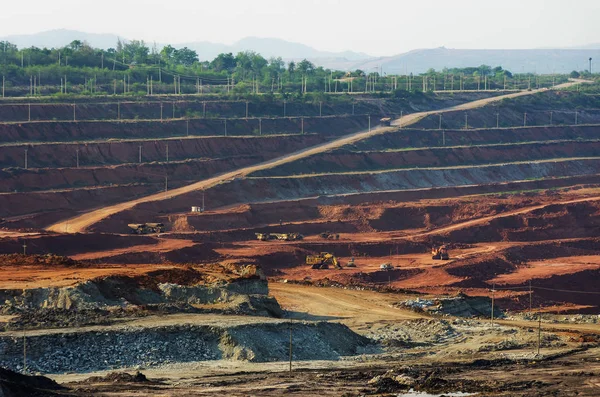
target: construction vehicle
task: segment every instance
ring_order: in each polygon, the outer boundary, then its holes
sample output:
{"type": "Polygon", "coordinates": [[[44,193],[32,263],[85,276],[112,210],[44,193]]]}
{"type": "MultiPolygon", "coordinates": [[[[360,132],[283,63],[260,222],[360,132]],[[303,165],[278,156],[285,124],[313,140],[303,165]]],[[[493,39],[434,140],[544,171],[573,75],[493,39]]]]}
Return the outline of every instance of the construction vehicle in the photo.
{"type": "Polygon", "coordinates": [[[380,270],[386,270],[384,271],[392,270],[393,268],[392,264],[388,263],[385,263],[380,265],[380,270]]]}
{"type": "Polygon", "coordinates": [[[380,124],[383,126],[391,126],[391,118],[387,117],[380,119],[380,124]]]}
{"type": "Polygon", "coordinates": [[[259,241],[277,240],[284,241],[294,241],[301,240],[305,237],[301,234],[297,233],[254,233],[259,241]]]}
{"type": "Polygon", "coordinates": [[[327,239],[334,239],[338,240],[339,238],[339,234],[332,233],[328,231],[327,232],[321,233],[318,235],[322,238],[327,239]]]}
{"type": "Polygon", "coordinates": [[[432,259],[435,260],[449,260],[449,256],[448,252],[447,247],[446,245],[440,245],[442,246],[432,248],[432,259]]]}
{"type": "Polygon", "coordinates": [[[162,233],[164,230],[164,223],[145,223],[143,224],[128,224],[128,226],[131,230],[132,233],[137,234],[141,234],[162,233]]]}
{"type": "Polygon", "coordinates": [[[346,267],[353,268],[357,267],[356,266],[355,262],[355,258],[353,257],[352,256],[350,260],[347,264],[346,267]]]}
{"type": "Polygon", "coordinates": [[[311,266],[312,269],[328,269],[330,265],[337,269],[341,269],[340,263],[334,255],[330,253],[326,252],[322,252],[317,255],[308,255],[306,258],[306,264],[311,266]]]}

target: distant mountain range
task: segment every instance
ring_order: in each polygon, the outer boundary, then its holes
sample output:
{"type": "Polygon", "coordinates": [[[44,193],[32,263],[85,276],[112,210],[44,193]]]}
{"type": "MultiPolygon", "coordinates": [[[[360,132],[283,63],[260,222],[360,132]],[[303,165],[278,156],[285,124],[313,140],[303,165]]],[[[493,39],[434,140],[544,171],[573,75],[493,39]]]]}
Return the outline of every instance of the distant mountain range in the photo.
{"type": "Polygon", "coordinates": [[[540,74],[563,73],[568,73],[574,70],[580,71],[589,69],[589,57],[596,59],[600,64],[600,46],[595,49],[535,49],[513,50],[466,50],[441,48],[416,50],[394,56],[377,58],[355,63],[352,68],[364,70],[368,72],[378,70],[391,74],[422,73],[431,68],[441,70],[445,68],[478,66],[483,64],[493,66],[500,66],[515,73],[535,72],[540,74]]]}
{"type": "MultiPolygon", "coordinates": [[[[536,72],[541,74],[558,73],[567,73],[573,70],[587,70],[589,66],[588,60],[590,56],[600,62],[600,43],[559,49],[493,50],[470,50],[441,48],[416,50],[392,56],[375,58],[364,53],[350,51],[338,52],[321,51],[306,45],[275,38],[246,37],[231,45],[202,41],[182,43],[169,43],[177,48],[187,47],[196,51],[201,60],[213,60],[219,53],[230,52],[235,53],[248,50],[256,51],[266,58],[275,57],[282,57],[286,62],[307,59],[319,66],[341,70],[354,70],[359,69],[369,72],[377,70],[392,74],[422,73],[431,68],[438,70],[445,68],[478,66],[484,64],[492,66],[500,66],[515,73],[536,72]]],[[[15,35],[2,38],[22,48],[34,46],[39,47],[62,47],[74,40],[86,41],[93,47],[106,49],[115,47],[120,36],[113,34],[97,34],[61,29],[26,35],[15,35]]],[[[166,43],[156,43],[160,50],[166,43]]],[[[154,43],[146,43],[150,48],[154,43]]]]}
{"type": "MultiPolygon", "coordinates": [[[[226,53],[231,52],[235,54],[242,51],[251,50],[259,53],[266,58],[275,57],[281,57],[287,61],[294,60],[310,59],[314,62],[320,60],[331,65],[335,64],[344,65],[372,58],[367,54],[352,51],[334,52],[320,51],[306,45],[275,38],[246,37],[231,45],[203,41],[179,43],[156,43],[159,50],[166,44],[170,44],[176,48],[187,47],[196,51],[201,60],[212,60],[220,53],[226,53]]],[[[41,48],[63,47],[74,40],[87,41],[92,47],[106,49],[115,47],[120,36],[113,34],[100,34],[88,33],[72,30],[60,29],[25,35],[14,35],[1,38],[14,44],[21,48],[25,48],[33,46],[41,48]]],[[[147,43],[151,48],[154,43],[147,43]]],[[[122,37],[121,40],[127,40],[122,37]]]]}

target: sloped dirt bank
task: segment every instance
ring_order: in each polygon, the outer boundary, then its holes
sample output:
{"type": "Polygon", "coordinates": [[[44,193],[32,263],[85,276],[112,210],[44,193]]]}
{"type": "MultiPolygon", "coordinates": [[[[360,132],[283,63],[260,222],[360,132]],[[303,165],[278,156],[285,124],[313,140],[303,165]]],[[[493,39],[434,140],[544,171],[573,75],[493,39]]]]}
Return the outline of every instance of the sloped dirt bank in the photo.
{"type": "Polygon", "coordinates": [[[393,132],[377,135],[343,148],[353,151],[368,151],[430,147],[457,146],[463,145],[467,146],[532,142],[538,142],[560,140],[597,140],[600,126],[551,126],[497,129],[493,128],[481,130],[448,129],[443,131],[437,130],[399,129],[393,132]]]}
{"type": "Polygon", "coordinates": [[[298,161],[254,173],[253,176],[279,176],[331,172],[345,172],[368,171],[420,167],[444,167],[467,165],[501,163],[518,161],[583,157],[596,157],[600,152],[600,141],[575,141],[571,142],[538,143],[490,146],[463,147],[376,152],[352,152],[336,151],[314,156],[298,161]]]}
{"type": "Polygon", "coordinates": [[[232,137],[186,138],[162,140],[120,141],[87,143],[57,143],[27,146],[18,145],[0,146],[0,165],[5,168],[10,167],[24,168],[24,151],[27,147],[28,168],[45,168],[75,167],[78,152],[80,167],[95,166],[106,166],[138,162],[141,145],[142,162],[165,162],[168,148],[169,160],[176,161],[190,159],[210,159],[231,158],[235,156],[244,156],[259,155],[275,157],[282,154],[295,151],[324,142],[324,137],[316,134],[264,137],[232,137]]]}
{"type": "Polygon", "coordinates": [[[364,129],[368,126],[368,117],[363,115],[347,116],[265,118],[260,120],[256,118],[220,119],[182,119],[161,121],[157,120],[99,121],[66,121],[56,122],[50,121],[26,123],[0,124],[0,142],[5,143],[61,142],[110,139],[138,138],[143,139],[191,136],[251,136],[281,134],[300,134],[303,127],[305,133],[313,133],[329,136],[344,135],[364,129]]]}
{"type": "MultiPolygon", "coordinates": [[[[397,170],[374,173],[331,174],[289,178],[254,178],[238,179],[211,189],[210,194],[213,200],[219,200],[219,206],[258,201],[272,201],[296,199],[325,195],[336,195],[393,190],[404,190],[472,185],[482,185],[531,179],[539,179],[595,174],[600,172],[600,160],[590,160],[558,161],[535,163],[524,163],[471,167],[460,167],[454,168],[397,170]]],[[[135,208],[139,210],[158,211],[163,208],[168,208],[170,212],[186,211],[192,198],[198,201],[202,194],[191,193],[163,201],[143,203],[135,208]]]]}
{"type": "MultiPolygon", "coordinates": [[[[226,359],[258,362],[283,361],[289,359],[289,323],[280,321],[266,321],[257,323],[228,326],[181,325],[167,326],[131,327],[124,326],[86,331],[57,331],[47,334],[33,334],[27,338],[28,366],[33,370],[48,373],[57,373],[71,371],[80,372],[137,366],[154,366],[170,363],[226,359]]],[[[356,334],[342,324],[319,322],[315,323],[297,323],[293,325],[294,339],[293,360],[336,360],[343,356],[355,355],[369,343],[367,339],[356,334]]],[[[17,369],[22,365],[22,336],[0,334],[0,365],[8,368],[17,369]]]]}

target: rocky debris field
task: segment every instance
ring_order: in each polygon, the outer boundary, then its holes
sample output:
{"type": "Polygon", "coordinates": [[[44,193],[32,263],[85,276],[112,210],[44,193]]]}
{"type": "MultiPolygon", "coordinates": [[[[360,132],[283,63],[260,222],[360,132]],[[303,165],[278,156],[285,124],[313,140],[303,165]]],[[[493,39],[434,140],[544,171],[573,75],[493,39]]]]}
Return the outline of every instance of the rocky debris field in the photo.
{"type": "MultiPolygon", "coordinates": [[[[27,333],[28,370],[45,373],[84,372],[131,367],[154,367],[171,363],[218,360],[240,360],[254,362],[285,361],[289,356],[289,343],[290,323],[283,321],[267,321],[260,323],[232,326],[179,325],[138,327],[124,326],[76,331],[72,330],[56,331],[47,334],[27,333]]],[[[297,322],[292,325],[294,339],[293,360],[336,360],[343,356],[355,355],[367,349],[371,342],[367,339],[354,333],[344,325],[324,322],[297,322]]],[[[23,335],[0,333],[0,367],[23,370],[23,335]]]]}

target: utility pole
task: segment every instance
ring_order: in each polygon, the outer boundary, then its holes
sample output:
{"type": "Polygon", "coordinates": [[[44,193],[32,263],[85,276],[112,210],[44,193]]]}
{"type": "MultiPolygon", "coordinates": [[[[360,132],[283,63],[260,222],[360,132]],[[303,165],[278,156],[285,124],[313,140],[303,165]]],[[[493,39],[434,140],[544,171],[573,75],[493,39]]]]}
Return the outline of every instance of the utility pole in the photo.
{"type": "Polygon", "coordinates": [[[142,145],[139,145],[138,150],[139,148],[138,153],[139,151],[138,156],[138,162],[141,163],[142,161],[142,145]]]}
{"type": "Polygon", "coordinates": [[[541,304],[538,313],[538,335],[537,352],[538,357],[540,354],[541,336],[541,304]]]}
{"type": "Polygon", "coordinates": [[[591,76],[592,73],[592,59],[590,56],[589,61],[589,72],[591,76]]]}
{"type": "Polygon", "coordinates": [[[401,110],[401,113],[399,121],[399,127],[401,130],[402,126],[403,110],[401,110]]]}
{"type": "Polygon", "coordinates": [[[259,136],[263,135],[262,134],[262,120],[263,119],[259,118],[259,136]]]}
{"type": "Polygon", "coordinates": [[[28,150],[26,147],[24,150],[24,168],[27,169],[28,169],[28,150]]]}
{"type": "Polygon", "coordinates": [[[498,130],[499,126],[499,113],[496,113],[496,127],[498,130]]]}
{"type": "Polygon", "coordinates": [[[76,121],[76,105],[77,104],[73,103],[73,121],[76,121]]]}
{"type": "Polygon", "coordinates": [[[28,106],[28,121],[31,121],[31,103],[29,103],[28,106]]]}
{"type": "Polygon", "coordinates": [[[163,120],[163,106],[164,106],[162,102],[160,102],[160,119],[162,123],[163,120]]]}
{"type": "Polygon", "coordinates": [[[322,117],[322,103],[320,100],[319,105],[319,116],[322,117]]]}
{"type": "Polygon", "coordinates": [[[445,146],[445,130],[442,131],[443,143],[444,148],[445,146]]]}
{"type": "Polygon", "coordinates": [[[283,103],[283,117],[286,117],[286,100],[284,100],[283,103]]]}
{"type": "Polygon", "coordinates": [[[23,373],[26,374],[27,372],[27,362],[26,358],[27,354],[26,343],[26,339],[25,328],[23,331],[23,373]]]}
{"type": "Polygon", "coordinates": [[[203,118],[206,118],[206,103],[207,102],[203,101],[203,118]]]}
{"type": "Polygon", "coordinates": [[[79,168],[79,149],[76,149],[76,168],[79,168]]]}
{"type": "Polygon", "coordinates": [[[168,176],[165,176],[165,194],[167,194],[168,190],[168,176]]]}
{"type": "Polygon", "coordinates": [[[491,324],[493,327],[494,323],[494,309],[495,291],[495,284],[493,284],[492,292],[491,309],[491,324]]]}
{"type": "Polygon", "coordinates": [[[246,100],[245,116],[246,120],[248,117],[248,112],[249,102],[247,101],[246,100]]]}
{"type": "Polygon", "coordinates": [[[172,119],[175,119],[175,101],[173,101],[172,106],[172,119]]]}
{"type": "Polygon", "coordinates": [[[291,378],[292,374],[292,368],[293,348],[293,340],[292,333],[293,323],[293,319],[290,315],[289,335],[289,375],[291,378]]]}
{"type": "Polygon", "coordinates": [[[532,310],[532,293],[533,293],[532,289],[531,280],[529,280],[529,313],[531,316],[532,310]]]}
{"type": "Polygon", "coordinates": [[[371,117],[372,116],[368,115],[368,130],[370,133],[371,129],[371,117]]]}
{"type": "Polygon", "coordinates": [[[189,136],[189,119],[186,119],[186,136],[189,136]]]}
{"type": "Polygon", "coordinates": [[[169,147],[167,142],[166,147],[166,162],[169,162],[169,147]]]}
{"type": "Polygon", "coordinates": [[[441,130],[442,128],[442,115],[440,112],[439,117],[439,124],[438,129],[441,130]]]}
{"type": "Polygon", "coordinates": [[[304,132],[304,117],[301,117],[301,133],[303,136],[304,132]]]}
{"type": "Polygon", "coordinates": [[[468,129],[468,115],[469,114],[465,113],[465,129],[468,129]]]}
{"type": "Polygon", "coordinates": [[[224,133],[226,137],[227,135],[227,120],[225,117],[224,122],[224,133]]]}
{"type": "Polygon", "coordinates": [[[524,116],[524,127],[526,127],[527,123],[527,114],[525,111],[524,116]]]}
{"type": "Polygon", "coordinates": [[[25,241],[24,242],[23,246],[22,244],[23,250],[23,255],[26,256],[27,254],[27,250],[26,252],[27,246],[27,245],[25,241]]]}

